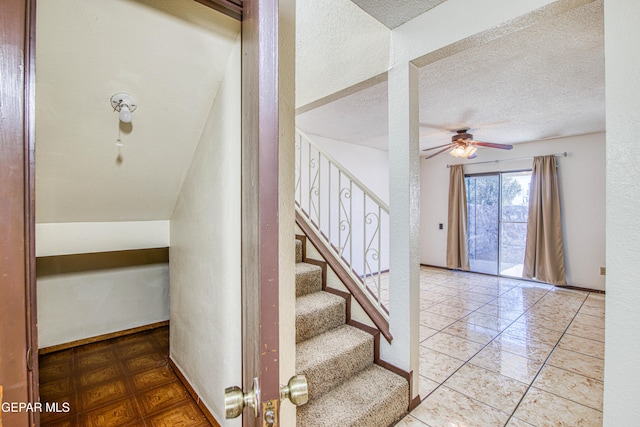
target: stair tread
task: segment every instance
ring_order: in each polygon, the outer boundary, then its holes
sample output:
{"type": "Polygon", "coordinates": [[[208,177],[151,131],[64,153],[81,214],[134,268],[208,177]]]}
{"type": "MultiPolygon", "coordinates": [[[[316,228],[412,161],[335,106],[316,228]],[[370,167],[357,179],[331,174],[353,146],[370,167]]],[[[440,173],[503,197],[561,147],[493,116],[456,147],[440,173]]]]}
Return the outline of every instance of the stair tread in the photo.
{"type": "Polygon", "coordinates": [[[315,311],[321,310],[324,306],[331,305],[342,305],[345,300],[343,297],[324,291],[319,291],[296,298],[296,316],[315,311]]]}
{"type": "Polygon", "coordinates": [[[307,369],[311,366],[332,358],[338,357],[343,353],[347,353],[352,349],[368,342],[374,343],[372,335],[357,328],[347,325],[343,325],[302,342],[296,346],[296,366],[298,371],[302,371],[307,369]]]}
{"type": "Polygon", "coordinates": [[[348,427],[364,426],[369,427],[387,427],[402,417],[407,410],[409,396],[408,382],[400,376],[377,365],[372,365],[320,397],[312,400],[298,408],[297,425],[307,427],[343,426],[348,427]]]}
{"type": "Polygon", "coordinates": [[[343,297],[323,291],[319,291],[296,298],[296,342],[298,343],[344,324],[346,319],[346,302],[343,297]]]}
{"type": "Polygon", "coordinates": [[[374,355],[374,343],[373,336],[356,328],[346,325],[342,325],[300,343],[296,347],[296,372],[307,377],[310,398],[316,398],[329,391],[349,378],[372,364],[374,355]]]}
{"type": "Polygon", "coordinates": [[[303,273],[305,273],[315,271],[322,271],[322,268],[318,265],[304,262],[300,262],[295,264],[296,274],[303,273]]]}

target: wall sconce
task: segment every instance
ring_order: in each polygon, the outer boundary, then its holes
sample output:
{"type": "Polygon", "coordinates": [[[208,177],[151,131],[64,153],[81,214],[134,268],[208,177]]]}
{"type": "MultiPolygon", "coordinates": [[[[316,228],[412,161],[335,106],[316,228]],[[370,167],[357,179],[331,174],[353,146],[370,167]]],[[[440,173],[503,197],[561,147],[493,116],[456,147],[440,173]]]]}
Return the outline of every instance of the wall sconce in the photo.
{"type": "Polygon", "coordinates": [[[131,113],[136,110],[137,106],[136,100],[130,95],[125,93],[117,93],[111,97],[110,103],[114,110],[119,112],[119,120],[124,123],[130,123],[132,118],[131,113]]]}

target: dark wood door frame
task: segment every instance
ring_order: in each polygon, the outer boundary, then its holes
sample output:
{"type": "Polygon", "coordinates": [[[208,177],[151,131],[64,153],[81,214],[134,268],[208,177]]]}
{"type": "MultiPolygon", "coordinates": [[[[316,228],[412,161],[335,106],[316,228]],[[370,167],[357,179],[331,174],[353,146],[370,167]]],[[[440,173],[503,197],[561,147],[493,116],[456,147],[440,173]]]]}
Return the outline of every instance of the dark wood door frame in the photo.
{"type": "MultiPolygon", "coordinates": [[[[0,124],[0,236],[0,361],[0,383],[4,388],[4,402],[34,402],[38,400],[36,307],[35,302],[35,254],[34,233],[35,225],[34,202],[34,128],[33,124],[34,102],[34,68],[35,0],[5,0],[0,7],[0,36],[2,45],[12,47],[4,50],[0,63],[0,124]]],[[[38,412],[5,412],[2,421],[8,426],[38,425],[38,412]]]]}

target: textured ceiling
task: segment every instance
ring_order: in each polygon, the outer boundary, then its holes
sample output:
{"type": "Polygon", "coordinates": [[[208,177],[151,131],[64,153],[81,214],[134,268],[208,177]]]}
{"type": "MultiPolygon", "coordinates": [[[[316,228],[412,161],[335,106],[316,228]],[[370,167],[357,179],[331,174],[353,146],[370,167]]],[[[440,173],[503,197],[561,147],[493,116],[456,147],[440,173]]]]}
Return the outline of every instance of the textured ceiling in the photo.
{"type": "Polygon", "coordinates": [[[239,23],[194,1],[176,2],[158,2],[154,0],[60,0],[53,2],[40,2],[37,9],[36,78],[36,222],[79,222],[153,220],[169,219],[196,146],[223,77],[229,54],[240,30],[239,23]],[[128,92],[136,98],[139,107],[132,114],[132,125],[119,126],[118,116],[111,107],[109,98],[117,92],[128,92]],[[120,151],[116,145],[119,134],[124,145],[120,151]]]}
{"type": "Polygon", "coordinates": [[[395,28],[431,9],[447,0],[407,0],[399,1],[377,0],[351,0],[362,9],[386,26],[391,29],[395,28]]]}
{"type": "MultiPolygon", "coordinates": [[[[484,45],[448,57],[420,69],[420,145],[422,149],[447,143],[455,129],[470,128],[476,140],[504,143],[515,143],[605,131],[603,3],[599,0],[554,17],[484,45]]],[[[387,150],[387,83],[381,83],[299,115],[296,119],[297,124],[304,132],[353,143],[387,150]]]]}

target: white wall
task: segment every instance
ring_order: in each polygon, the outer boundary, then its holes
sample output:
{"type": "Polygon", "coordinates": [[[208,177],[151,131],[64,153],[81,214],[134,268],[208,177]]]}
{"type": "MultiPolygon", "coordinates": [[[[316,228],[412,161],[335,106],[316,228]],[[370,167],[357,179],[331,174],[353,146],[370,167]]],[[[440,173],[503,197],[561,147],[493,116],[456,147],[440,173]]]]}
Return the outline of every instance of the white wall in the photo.
{"type": "Polygon", "coordinates": [[[385,72],[388,66],[390,38],[390,30],[365,12],[352,2],[343,0],[326,0],[321,2],[313,0],[297,0],[296,5],[296,107],[300,107],[344,89],[385,72]]]}
{"type": "Polygon", "coordinates": [[[376,195],[381,199],[388,204],[389,198],[389,187],[388,152],[368,147],[331,139],[315,135],[310,137],[324,150],[346,168],[346,169],[370,189],[376,195]]]}
{"type": "Polygon", "coordinates": [[[612,427],[637,425],[640,418],[640,370],[637,365],[640,355],[640,290],[637,283],[640,272],[640,223],[637,216],[640,211],[640,156],[638,151],[637,136],[640,132],[640,51],[637,47],[640,43],[640,32],[637,23],[640,12],[640,2],[621,0],[605,0],[605,60],[606,72],[607,182],[606,216],[607,238],[607,273],[605,366],[604,391],[604,427],[612,427]]]}
{"type": "Polygon", "coordinates": [[[212,107],[171,219],[170,278],[171,300],[170,349],[171,357],[220,423],[225,426],[239,426],[240,420],[224,420],[224,387],[242,384],[241,229],[241,152],[240,43],[238,38],[228,62],[224,80],[212,107]]]}
{"type": "MultiPolygon", "coordinates": [[[[37,277],[38,342],[41,348],[61,344],[167,320],[169,319],[169,278],[168,263],[152,265],[101,270],[37,277]]],[[[36,224],[36,257],[169,247],[169,221],[135,221],[131,222],[56,223],[36,224]]]]}
{"type": "Polygon", "coordinates": [[[104,222],[42,223],[36,224],[36,257],[48,256],[139,249],[168,247],[170,242],[169,221],[161,221],[104,222]]]}
{"type": "MultiPolygon", "coordinates": [[[[595,134],[513,145],[513,150],[507,151],[480,148],[477,162],[501,159],[512,159],[567,152],[567,158],[558,158],[561,209],[563,220],[563,232],[567,281],[569,285],[601,290],[605,290],[605,277],[599,274],[599,266],[605,266],[605,133],[595,134]]],[[[422,159],[421,186],[421,264],[446,267],[446,247],[449,171],[446,164],[457,164],[461,162],[448,154],[444,153],[429,160],[422,159]],[[437,229],[439,222],[444,224],[444,230],[437,229]]],[[[464,172],[470,174],[476,173],[530,169],[532,159],[473,165],[474,160],[469,160],[464,172]]]]}
{"type": "Polygon", "coordinates": [[[169,264],[160,264],[47,276],[37,279],[38,305],[38,341],[41,348],[151,324],[169,319],[169,264]]]}

